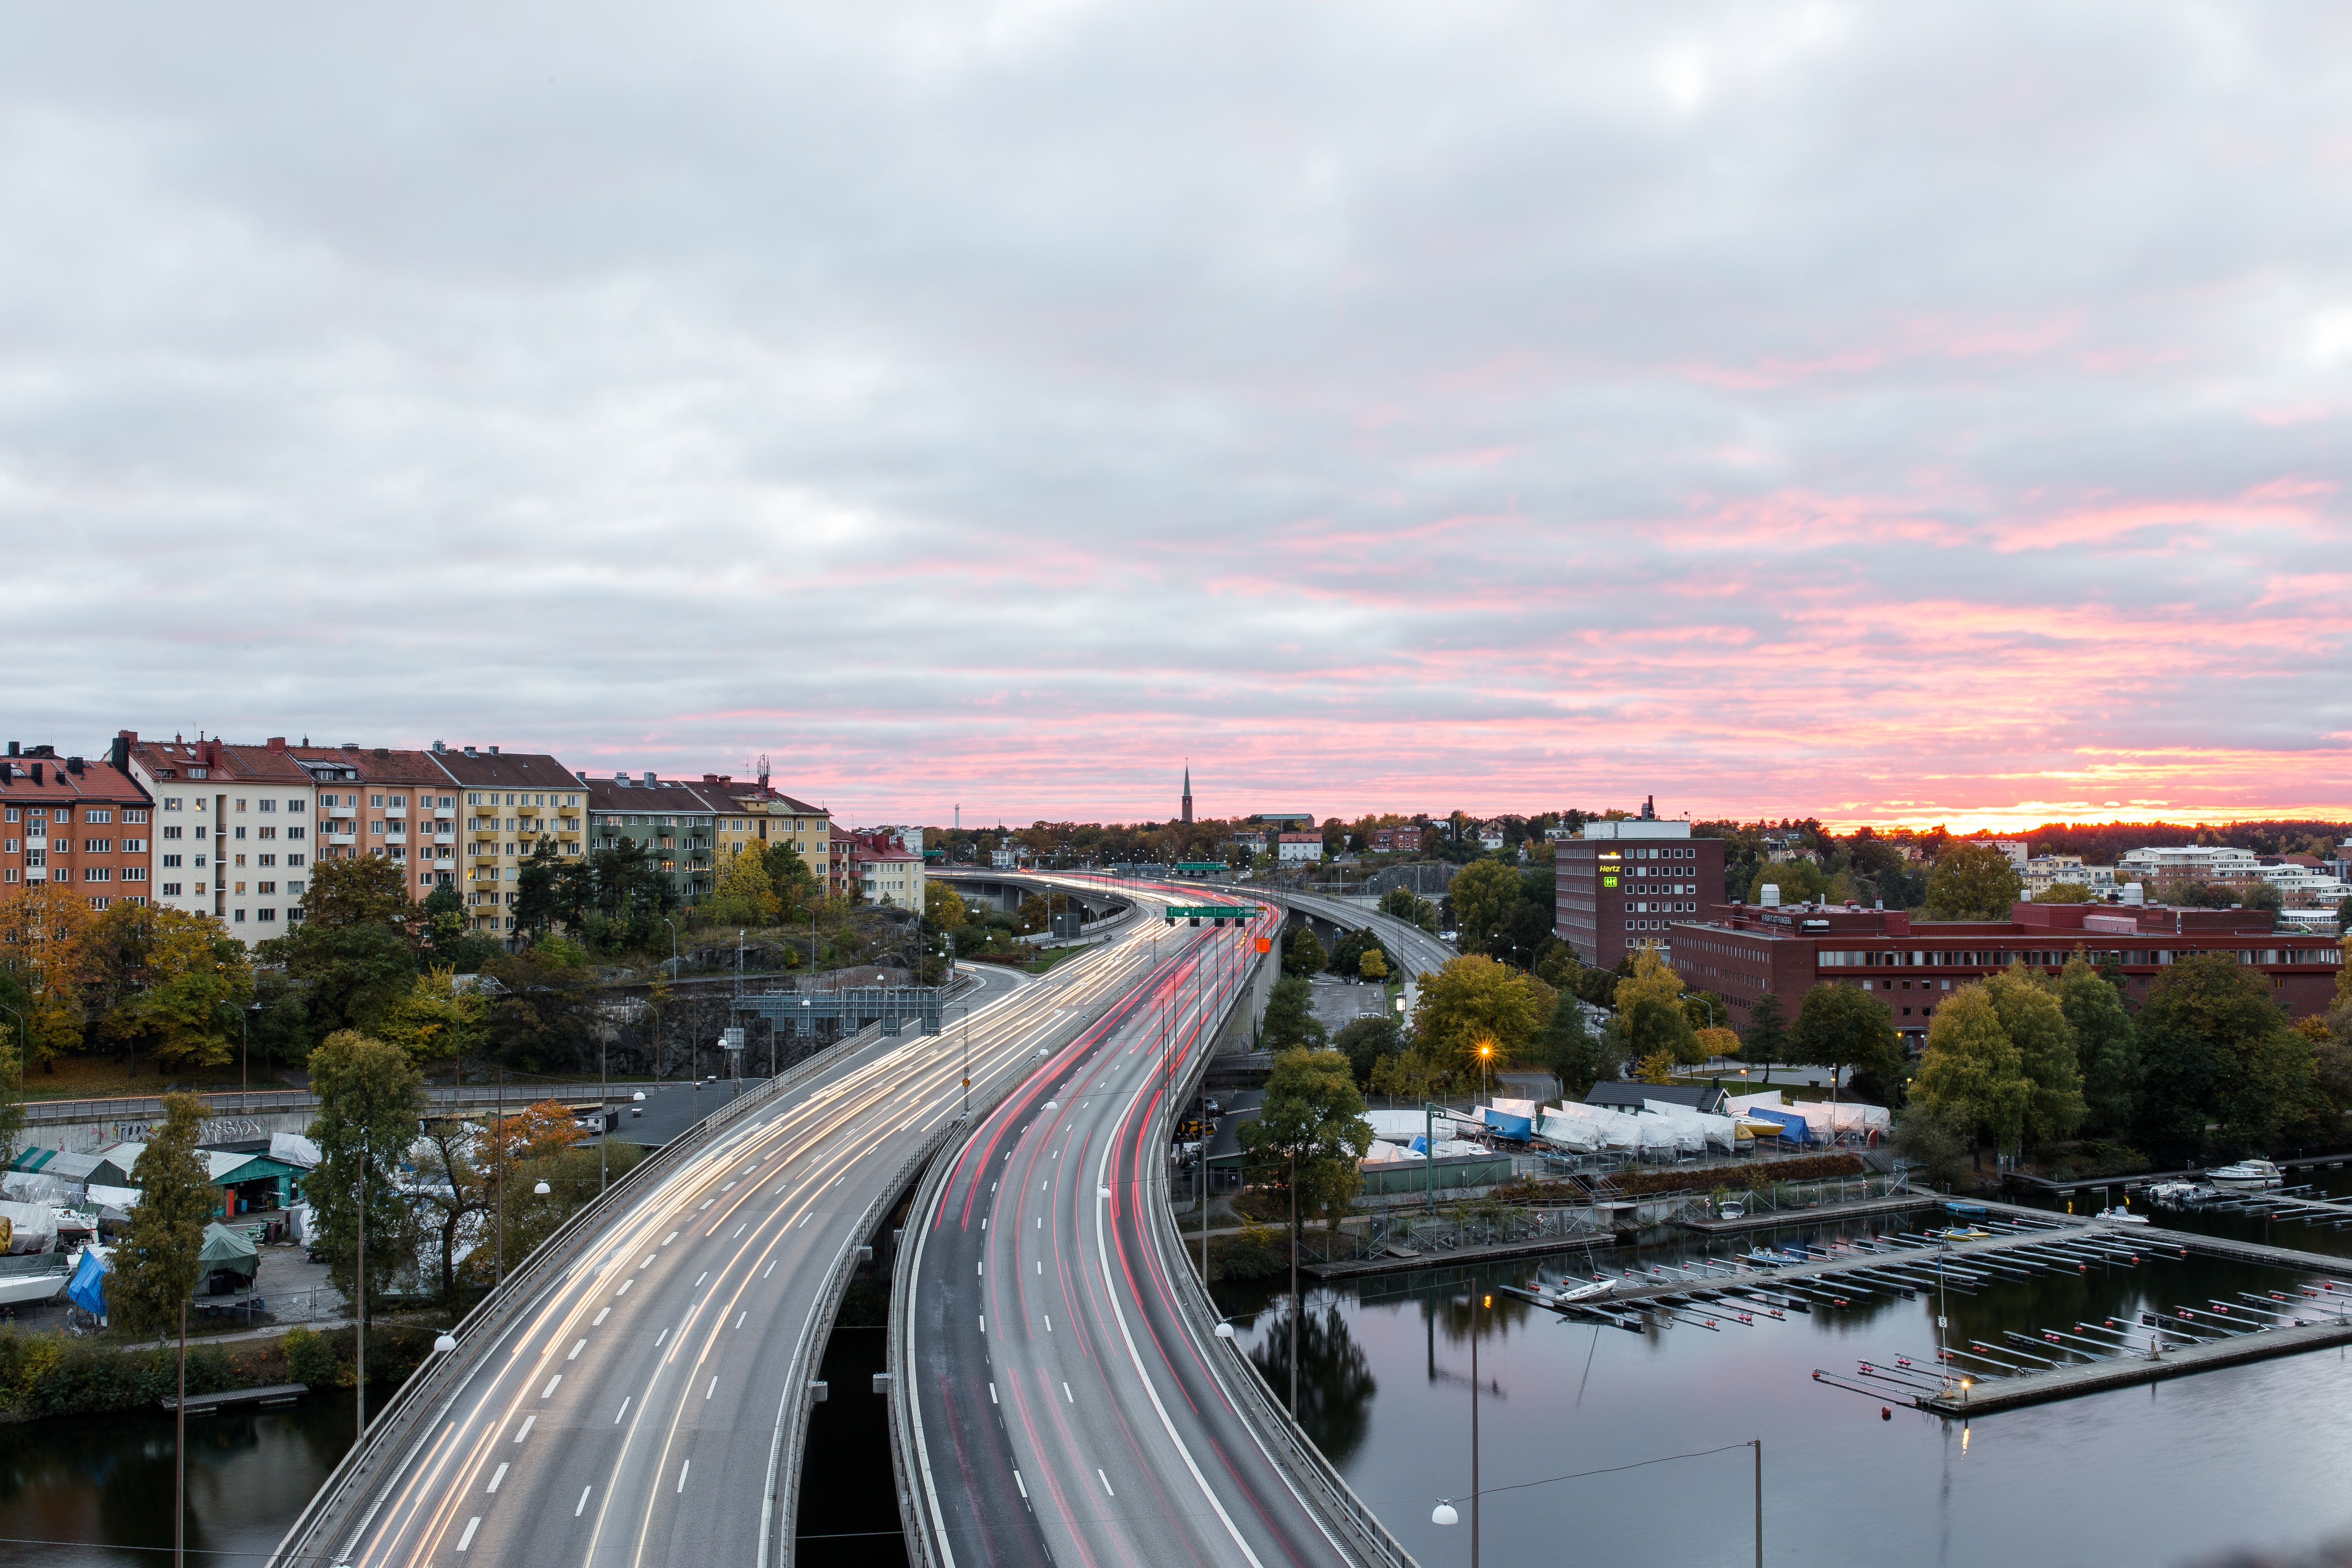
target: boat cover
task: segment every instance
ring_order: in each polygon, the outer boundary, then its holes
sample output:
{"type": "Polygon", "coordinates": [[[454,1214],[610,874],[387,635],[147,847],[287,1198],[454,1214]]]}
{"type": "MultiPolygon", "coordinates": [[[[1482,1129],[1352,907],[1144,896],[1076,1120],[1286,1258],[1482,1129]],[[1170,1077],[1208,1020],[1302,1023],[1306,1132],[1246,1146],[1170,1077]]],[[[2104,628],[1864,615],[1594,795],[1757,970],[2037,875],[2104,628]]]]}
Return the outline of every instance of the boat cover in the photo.
{"type": "Polygon", "coordinates": [[[1524,1141],[1531,1135],[1532,1123],[1530,1116],[1516,1114],[1490,1106],[1485,1110],[1483,1119],[1485,1126],[1499,1137],[1515,1141],[1524,1141]]]}
{"type": "Polygon", "coordinates": [[[1489,1103],[1492,1110],[1524,1118],[1531,1121],[1539,1114],[1538,1103],[1532,1100],[1513,1099],[1497,1097],[1489,1103]]]}
{"type": "Polygon", "coordinates": [[[1780,1125],[1783,1141],[1793,1143],[1815,1142],[1805,1119],[1790,1111],[1753,1105],[1740,1114],[1750,1122],[1770,1122],[1780,1125]]]}
{"type": "Polygon", "coordinates": [[[320,1152],[311,1140],[302,1134],[290,1132],[277,1132],[272,1135],[268,1154],[269,1159],[307,1170],[314,1169],[323,1161],[320,1152]]]}
{"type": "Polygon", "coordinates": [[[9,1234],[5,1251],[11,1255],[37,1254],[50,1251],[56,1241],[56,1221],[51,1208],[47,1203],[28,1203],[0,1200],[0,1218],[6,1221],[9,1234]]]}
{"type": "Polygon", "coordinates": [[[1360,1167],[1391,1163],[1414,1162],[1420,1157],[1402,1144],[1376,1139],[1359,1162],[1360,1167]]]}
{"type": "Polygon", "coordinates": [[[1423,1135],[1427,1129],[1426,1113],[1419,1110],[1388,1109],[1365,1110],[1365,1117],[1372,1128],[1376,1138],[1397,1143],[1406,1143],[1423,1135]]]}
{"type": "Polygon", "coordinates": [[[1704,1145],[1728,1153],[1735,1152],[1738,1134],[1738,1123],[1734,1118],[1703,1112],[1690,1107],[1666,1101],[1644,1100],[1646,1113],[1663,1115],[1695,1128],[1704,1145]]]}
{"type": "Polygon", "coordinates": [[[216,1221],[207,1225],[199,1260],[202,1270],[206,1274],[222,1271],[237,1273],[250,1281],[257,1271],[257,1250],[252,1241],[240,1231],[233,1230],[216,1221]]]}
{"type": "Polygon", "coordinates": [[[77,1307],[104,1318],[107,1314],[103,1279],[110,1270],[107,1248],[89,1244],[82,1248],[78,1265],[67,1290],[68,1297],[77,1307]]]}

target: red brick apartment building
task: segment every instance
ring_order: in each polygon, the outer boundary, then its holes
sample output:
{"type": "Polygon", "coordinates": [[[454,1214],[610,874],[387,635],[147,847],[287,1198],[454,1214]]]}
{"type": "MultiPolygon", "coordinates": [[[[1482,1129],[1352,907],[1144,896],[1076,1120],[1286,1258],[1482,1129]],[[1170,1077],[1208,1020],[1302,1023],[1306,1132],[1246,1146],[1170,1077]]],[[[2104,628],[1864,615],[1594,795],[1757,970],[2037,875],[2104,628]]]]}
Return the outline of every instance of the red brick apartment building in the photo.
{"type": "Polygon", "coordinates": [[[97,909],[106,909],[118,898],[143,905],[152,897],[150,876],[152,805],[148,794],[115,762],[57,757],[53,746],[10,742],[0,763],[0,898],[35,882],[69,886],[97,909]]]}
{"type": "Polygon", "coordinates": [[[1580,836],[1555,844],[1556,934],[1574,949],[1582,963],[1612,968],[1635,948],[1668,948],[1672,928],[1718,904],[1723,891],[1724,846],[1721,840],[1693,838],[1689,822],[1638,818],[1587,823],[1580,836]]]}
{"type": "Polygon", "coordinates": [[[1804,993],[1819,983],[1856,985],[1882,995],[1908,1045],[1921,1046],[1936,1008],[1954,989],[2018,963],[2056,973],[2080,945],[2093,962],[2118,963],[2127,1001],[2143,1002],[2163,968],[2202,952],[2226,952],[2262,972],[2279,1003],[2296,1017],[2323,1013],[2333,998],[2343,953],[2320,937],[2275,931],[2270,911],[2104,904],[2056,905],[2019,902],[2006,921],[1920,922],[1905,912],[1829,905],[1759,906],[1710,904],[1708,919],[1675,921],[1670,933],[1673,963],[1689,985],[1718,992],[1728,1005],[1734,1027],[1745,1029],[1752,1000],[1769,988],[1792,1016],[1804,993]]]}

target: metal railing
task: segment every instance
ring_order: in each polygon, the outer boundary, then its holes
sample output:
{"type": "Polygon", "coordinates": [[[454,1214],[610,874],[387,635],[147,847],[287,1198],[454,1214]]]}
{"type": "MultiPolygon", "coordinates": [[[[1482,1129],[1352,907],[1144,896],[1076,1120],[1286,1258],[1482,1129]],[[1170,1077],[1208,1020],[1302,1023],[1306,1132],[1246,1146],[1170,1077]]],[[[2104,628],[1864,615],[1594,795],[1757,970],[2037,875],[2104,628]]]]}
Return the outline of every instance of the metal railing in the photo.
{"type": "Polygon", "coordinates": [[[451,1331],[458,1349],[429,1357],[391,1397],[294,1521],[268,1561],[271,1568],[287,1568],[336,1559],[330,1553],[334,1535],[352,1527],[352,1510],[367,1503],[367,1488],[388,1468],[403,1464],[431,1430],[430,1417],[444,1410],[470,1375],[482,1349],[575,1266],[584,1240],[606,1221],[677,1173],[723,1131],[782,1093],[815,1075],[837,1052],[881,1038],[878,1027],[863,1031],[727,1103],[616,1180],[598,1199],[584,1206],[543,1241],[451,1331]]]}
{"type": "MultiPolygon", "coordinates": [[[[1772,1184],[1754,1190],[1736,1185],[1719,1192],[1657,1195],[1661,1199],[1678,1196],[1681,1200],[1674,1217],[1679,1220],[1709,1220],[1724,1218],[1723,1207],[1736,1205],[1747,1217],[1761,1214],[1785,1214],[1795,1217],[1807,1211],[1849,1204],[1906,1196],[1926,1200],[1935,1196],[1910,1186],[1906,1169],[1890,1174],[1772,1184]]],[[[1643,1201],[1639,1195],[1615,1201],[1637,1203],[1643,1201]]]]}

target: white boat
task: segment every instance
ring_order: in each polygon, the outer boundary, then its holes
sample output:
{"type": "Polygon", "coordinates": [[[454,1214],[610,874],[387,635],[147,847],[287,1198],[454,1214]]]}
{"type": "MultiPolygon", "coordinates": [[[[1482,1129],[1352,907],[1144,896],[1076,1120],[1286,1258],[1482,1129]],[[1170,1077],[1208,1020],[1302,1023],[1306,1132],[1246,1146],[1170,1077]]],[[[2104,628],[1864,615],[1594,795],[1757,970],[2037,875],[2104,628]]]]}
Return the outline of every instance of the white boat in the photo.
{"type": "Polygon", "coordinates": [[[2276,1165],[2265,1160],[2248,1159],[2206,1173],[2206,1181],[2216,1187],[2230,1190],[2256,1190],[2281,1187],[2284,1184],[2283,1175],[2276,1165]]]}
{"type": "Polygon", "coordinates": [[[2119,1205],[2115,1207],[2098,1212],[2095,1217],[2114,1223],[2146,1225],[2151,1223],[2147,1216],[2130,1212],[2127,1208],[2119,1205]]]}
{"type": "Polygon", "coordinates": [[[2194,1207],[2212,1201],[2220,1195],[2218,1189],[2204,1183],[2186,1181],[2174,1181],[2153,1184],[2147,1191],[2148,1199],[2162,1206],[2177,1208],[2194,1207]]]}
{"type": "Polygon", "coordinates": [[[1596,1300],[1612,1293],[1620,1282],[1613,1279],[1597,1278],[1591,1282],[1572,1287],[1564,1286],[1548,1299],[1549,1304],[1558,1306],[1596,1300]]]}
{"type": "Polygon", "coordinates": [[[51,1253],[10,1258],[0,1263],[0,1309],[52,1300],[62,1293],[70,1277],[71,1258],[64,1253],[51,1253]]]}

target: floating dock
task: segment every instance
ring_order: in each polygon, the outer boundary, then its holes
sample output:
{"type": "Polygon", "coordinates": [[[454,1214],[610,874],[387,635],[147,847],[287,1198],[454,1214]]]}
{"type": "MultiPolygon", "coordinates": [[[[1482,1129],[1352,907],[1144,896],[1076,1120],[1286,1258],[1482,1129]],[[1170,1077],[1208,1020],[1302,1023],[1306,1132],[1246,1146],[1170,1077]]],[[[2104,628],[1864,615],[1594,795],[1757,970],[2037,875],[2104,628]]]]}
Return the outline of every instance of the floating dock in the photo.
{"type": "MultiPolygon", "coordinates": [[[[186,1412],[192,1415],[205,1415],[242,1407],[272,1408],[292,1405],[309,1390],[305,1383],[226,1391],[189,1396],[186,1402],[186,1412]]],[[[159,1407],[166,1411],[175,1411],[179,1403],[168,1396],[158,1401],[159,1407]]]]}

